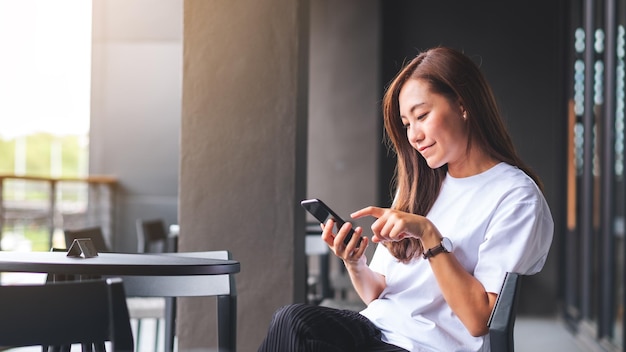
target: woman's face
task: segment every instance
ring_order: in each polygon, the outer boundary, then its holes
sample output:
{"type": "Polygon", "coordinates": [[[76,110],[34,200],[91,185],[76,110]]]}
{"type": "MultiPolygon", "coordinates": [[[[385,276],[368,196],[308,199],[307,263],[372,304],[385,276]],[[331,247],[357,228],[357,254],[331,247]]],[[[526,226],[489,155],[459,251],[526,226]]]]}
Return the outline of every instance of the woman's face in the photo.
{"type": "Polygon", "coordinates": [[[406,129],[408,141],[425,159],[430,168],[438,168],[448,163],[448,171],[463,167],[467,162],[468,129],[463,114],[463,109],[460,103],[451,101],[443,95],[432,93],[429,84],[422,80],[410,79],[402,87],[399,94],[399,105],[402,122],[406,129]]]}

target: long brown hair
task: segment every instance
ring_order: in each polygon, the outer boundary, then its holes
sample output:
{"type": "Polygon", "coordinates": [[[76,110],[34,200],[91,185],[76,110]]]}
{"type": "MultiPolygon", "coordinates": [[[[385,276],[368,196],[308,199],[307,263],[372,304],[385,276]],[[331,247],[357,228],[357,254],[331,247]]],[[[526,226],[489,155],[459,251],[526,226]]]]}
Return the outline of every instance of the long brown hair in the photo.
{"type": "MultiPolygon", "coordinates": [[[[540,179],[523,162],[518,156],[503,122],[492,90],[477,65],[469,58],[460,52],[447,47],[436,47],[423,52],[412,60],[400,71],[387,88],[383,102],[383,115],[387,141],[398,157],[394,180],[396,191],[393,208],[399,210],[425,216],[431,208],[439,194],[441,186],[447,172],[447,165],[434,169],[430,168],[423,157],[410,145],[400,117],[398,96],[403,85],[410,79],[418,79],[428,83],[432,93],[440,94],[453,101],[460,101],[468,116],[469,132],[468,149],[473,145],[483,149],[486,153],[495,159],[518,167],[534,180],[541,189],[540,179]]],[[[395,258],[405,263],[423,253],[424,249],[420,240],[413,238],[407,238],[401,241],[388,243],[387,247],[395,258]]]]}

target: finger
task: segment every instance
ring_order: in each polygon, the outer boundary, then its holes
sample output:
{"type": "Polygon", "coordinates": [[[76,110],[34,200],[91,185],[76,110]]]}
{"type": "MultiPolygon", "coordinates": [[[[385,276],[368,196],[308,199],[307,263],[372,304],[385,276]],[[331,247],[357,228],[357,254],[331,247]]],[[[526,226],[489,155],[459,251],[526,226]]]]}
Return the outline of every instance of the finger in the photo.
{"type": "Polygon", "coordinates": [[[335,246],[337,246],[340,248],[345,249],[346,245],[344,245],[344,241],[346,237],[352,228],[352,224],[348,222],[345,222],[339,230],[335,237],[335,246]]]}
{"type": "Polygon", "coordinates": [[[387,219],[387,220],[384,224],[384,225],[380,231],[380,236],[383,238],[387,239],[391,239],[392,238],[394,234],[394,230],[396,223],[393,219],[387,219]]]}
{"type": "Polygon", "coordinates": [[[363,235],[363,230],[361,227],[357,227],[348,245],[348,248],[356,252],[356,251],[360,250],[362,245],[363,245],[363,239],[365,238],[363,235]]]}
{"type": "Polygon", "coordinates": [[[321,224],[323,230],[324,230],[328,229],[331,233],[334,225],[334,220],[331,218],[329,218],[326,223],[327,224],[321,224]]]}
{"type": "Polygon", "coordinates": [[[331,232],[327,231],[323,231],[321,237],[322,239],[327,245],[332,247],[333,246],[334,238],[333,234],[331,232]]]}
{"type": "Polygon", "coordinates": [[[356,258],[360,258],[364,253],[367,248],[369,241],[370,240],[366,237],[362,237],[361,240],[359,247],[356,249],[355,256],[356,258]]]}
{"type": "Polygon", "coordinates": [[[357,227],[354,231],[353,235],[349,242],[345,247],[342,257],[346,262],[355,262],[360,260],[363,255],[365,248],[367,244],[366,238],[362,237],[362,231],[363,231],[361,227],[357,227]]]}
{"type": "Polygon", "coordinates": [[[381,232],[383,229],[387,221],[387,219],[383,217],[381,218],[379,218],[373,222],[371,226],[371,230],[375,235],[380,236],[381,232]]]}
{"type": "Polygon", "coordinates": [[[393,230],[392,229],[394,241],[395,240],[399,241],[410,235],[405,231],[407,230],[406,225],[404,222],[398,221],[400,222],[396,222],[396,223],[393,230]]]}
{"type": "Polygon", "coordinates": [[[327,245],[331,246],[332,248],[335,237],[335,235],[332,231],[334,223],[331,218],[329,219],[326,224],[321,224],[322,230],[322,238],[327,245]]]}
{"type": "Polygon", "coordinates": [[[372,216],[377,218],[381,217],[384,213],[385,209],[379,207],[369,206],[367,207],[354,212],[350,215],[353,219],[360,218],[366,216],[372,216]]]}
{"type": "Polygon", "coordinates": [[[357,245],[358,246],[360,241],[361,241],[363,229],[361,227],[357,227],[352,235],[352,237],[346,247],[346,250],[351,252],[357,249],[357,245]]]}
{"type": "Polygon", "coordinates": [[[387,225],[386,231],[387,238],[393,241],[400,241],[408,235],[406,231],[406,223],[402,219],[395,217],[393,221],[389,221],[387,225]]]}

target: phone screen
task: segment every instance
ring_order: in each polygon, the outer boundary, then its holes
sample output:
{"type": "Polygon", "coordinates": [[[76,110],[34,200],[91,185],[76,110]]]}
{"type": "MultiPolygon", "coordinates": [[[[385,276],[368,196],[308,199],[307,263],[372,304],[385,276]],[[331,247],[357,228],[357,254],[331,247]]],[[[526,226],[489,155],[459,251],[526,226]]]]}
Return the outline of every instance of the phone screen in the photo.
{"type": "MultiPolygon", "coordinates": [[[[334,211],[323,202],[318,199],[308,199],[301,201],[301,205],[319,221],[322,223],[326,223],[327,220],[332,218],[335,223],[335,234],[339,229],[345,222],[342,218],[337,215],[334,211]]],[[[354,233],[352,228],[343,243],[347,245],[351,238],[354,233]]]]}

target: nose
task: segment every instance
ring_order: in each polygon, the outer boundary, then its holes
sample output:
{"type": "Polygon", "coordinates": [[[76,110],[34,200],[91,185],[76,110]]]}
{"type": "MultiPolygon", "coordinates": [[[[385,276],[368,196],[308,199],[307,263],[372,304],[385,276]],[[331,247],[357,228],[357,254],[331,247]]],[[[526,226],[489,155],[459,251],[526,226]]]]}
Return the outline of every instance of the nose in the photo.
{"type": "Polygon", "coordinates": [[[407,129],[407,137],[410,144],[415,145],[424,139],[423,133],[420,128],[416,124],[412,123],[407,129]]]}

